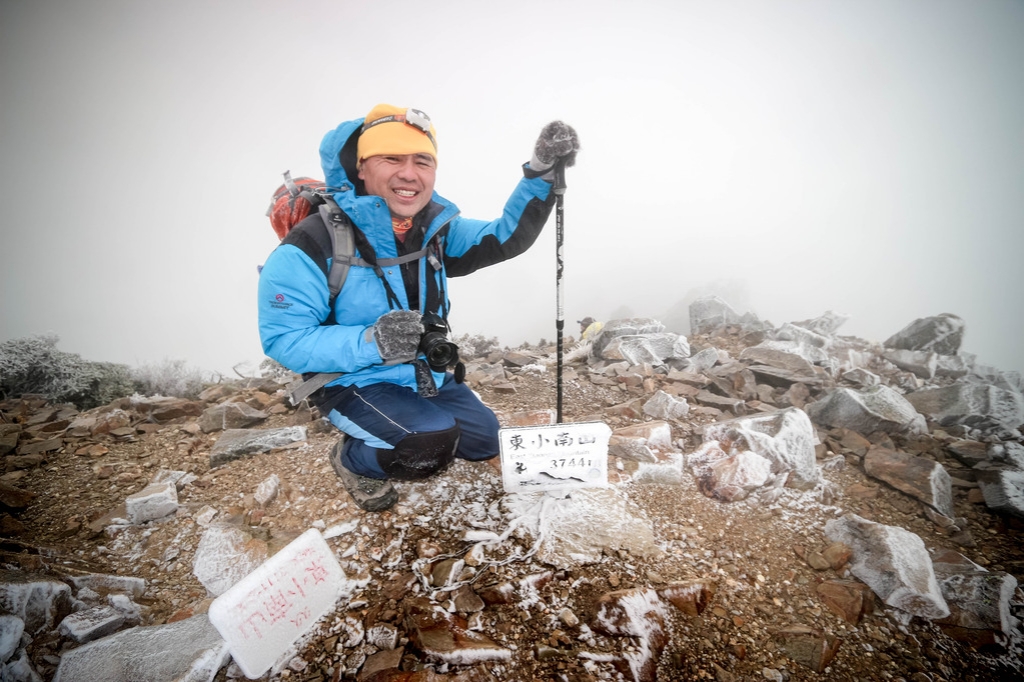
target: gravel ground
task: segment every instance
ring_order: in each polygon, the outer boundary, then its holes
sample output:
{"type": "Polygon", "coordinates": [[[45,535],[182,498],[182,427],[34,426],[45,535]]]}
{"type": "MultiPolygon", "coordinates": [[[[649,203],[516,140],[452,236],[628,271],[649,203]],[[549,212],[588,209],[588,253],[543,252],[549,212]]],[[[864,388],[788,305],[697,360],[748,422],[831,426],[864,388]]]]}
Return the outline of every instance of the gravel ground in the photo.
{"type": "MultiPolygon", "coordinates": [[[[814,590],[818,582],[839,577],[833,570],[815,571],[794,548],[823,549],[828,543],[821,530],[828,519],[849,512],[918,533],[929,547],[955,548],[976,563],[1024,578],[1021,523],[989,513],[984,505],[969,502],[967,489],[955,488],[955,514],[966,517],[976,546],[960,547],[923,515],[920,503],[866,476],[858,465],[849,465],[823,474],[841,492],[867,485],[874,497],[846,494],[825,506],[813,494],[787,490],[771,503],[750,500],[726,504],[702,497],[688,473],[679,485],[625,483],[622,488],[650,522],[661,557],[647,558],[607,551],[596,564],[556,571],[532,557],[485,569],[473,588],[542,575],[528,598],[487,606],[470,620],[480,632],[513,652],[510,661],[473,668],[435,668],[452,679],[573,680],[621,679],[613,665],[586,659],[636,650],[644,641],[598,635],[585,626],[600,596],[610,591],[695,579],[713,579],[718,589],[708,609],[696,619],[674,612],[668,620],[669,642],[656,665],[659,680],[1022,680],[1019,631],[1008,647],[979,651],[944,634],[936,625],[881,605],[854,627],[826,608],[814,590]],[[818,674],[788,658],[772,637],[780,628],[801,624],[840,638],[839,649],[827,670],[818,674]],[[558,616],[566,608],[582,621],[573,627],[558,616]]],[[[376,648],[366,642],[347,648],[356,621],[402,624],[401,578],[419,557],[468,550],[461,536],[469,527],[502,531],[500,472],[490,464],[458,462],[443,474],[426,482],[399,485],[402,501],[392,510],[378,514],[361,513],[349,500],[325,458],[335,436],[311,422],[308,442],[209,469],[209,452],[218,435],[197,432],[186,423],[170,424],[128,442],[103,442],[109,451],[99,456],[75,455],[73,447],[48,456],[45,465],[26,471],[16,484],[40,496],[19,518],[26,528],[5,549],[48,552],[69,569],[135,575],[146,579],[150,587],[143,599],[145,624],[156,624],[202,611],[209,605],[208,593],[192,573],[192,558],[204,529],[196,519],[207,505],[218,511],[217,519],[240,523],[275,550],[310,527],[329,528],[347,524],[354,530],[329,539],[347,575],[366,584],[301,643],[289,667],[261,679],[336,680],[350,676],[376,648]],[[112,532],[103,529],[127,495],[140,490],[161,468],[193,472],[199,478],[180,492],[180,511],[171,519],[112,532]],[[275,473],[282,482],[277,499],[262,509],[252,499],[257,485],[275,473]]],[[[570,370],[565,385],[565,422],[604,417],[613,428],[631,423],[605,410],[634,396],[618,387],[597,386],[570,370]]],[[[554,407],[553,372],[514,377],[514,394],[481,387],[479,393],[504,421],[514,412],[554,407]]],[[[715,418],[704,414],[673,423],[673,438],[691,448],[699,442],[700,428],[715,418]]],[[[55,640],[32,655],[47,680],[55,668],[44,660],[68,645],[55,640]]],[[[529,550],[530,538],[512,535],[506,553],[529,550]]],[[[278,414],[260,428],[290,424],[292,414],[278,414]]],[[[216,679],[223,681],[238,670],[222,669],[216,679]]],[[[405,667],[418,663],[406,646],[405,667]]]]}

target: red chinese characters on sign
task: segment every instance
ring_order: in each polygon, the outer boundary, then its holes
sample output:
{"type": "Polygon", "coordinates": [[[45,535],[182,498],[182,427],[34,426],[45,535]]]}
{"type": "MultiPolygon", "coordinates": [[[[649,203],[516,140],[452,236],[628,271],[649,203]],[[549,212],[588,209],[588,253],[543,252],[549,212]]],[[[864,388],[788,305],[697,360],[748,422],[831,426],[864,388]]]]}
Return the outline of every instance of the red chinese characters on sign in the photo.
{"type": "Polygon", "coordinates": [[[306,549],[298,554],[290,564],[280,567],[243,597],[235,607],[239,631],[245,639],[262,639],[276,623],[285,620],[294,627],[301,628],[312,618],[311,609],[300,602],[307,597],[307,587],[324,582],[329,575],[319,554],[312,549],[306,549]]]}

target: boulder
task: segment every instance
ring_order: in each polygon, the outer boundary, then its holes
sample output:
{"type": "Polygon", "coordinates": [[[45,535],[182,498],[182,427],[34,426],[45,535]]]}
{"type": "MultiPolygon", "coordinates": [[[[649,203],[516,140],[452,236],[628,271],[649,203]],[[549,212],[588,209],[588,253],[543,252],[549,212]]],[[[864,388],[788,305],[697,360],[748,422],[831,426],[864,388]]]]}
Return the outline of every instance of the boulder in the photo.
{"type": "Polygon", "coordinates": [[[749,347],[740,352],[739,359],[754,362],[789,371],[796,375],[805,375],[813,378],[815,374],[812,363],[799,354],[763,344],[756,346],[749,347]]]}
{"type": "Polygon", "coordinates": [[[874,603],[874,595],[870,588],[862,582],[850,580],[827,580],[817,585],[816,591],[828,608],[852,625],[857,626],[862,618],[873,611],[874,603]]]}
{"type": "Polygon", "coordinates": [[[709,441],[686,459],[697,480],[698,489],[706,496],[724,502],[731,502],[744,499],[754,490],[764,485],[771,476],[772,462],[759,454],[746,450],[728,453],[723,450],[716,441],[709,441]]]}
{"type": "Polygon", "coordinates": [[[879,385],[859,391],[847,388],[836,388],[821,399],[806,406],[807,413],[814,422],[822,426],[847,428],[865,434],[875,432],[922,434],[927,430],[925,420],[908,400],[887,386],[879,385]]]}
{"type": "Polygon", "coordinates": [[[741,316],[727,303],[716,296],[706,296],[693,301],[689,307],[690,334],[709,334],[723,325],[736,324],[741,321],[741,316]]]}
{"type": "Polygon", "coordinates": [[[24,623],[21,618],[11,615],[0,615],[0,664],[6,663],[14,654],[21,645],[21,640],[24,633],[24,623]]]}
{"type": "Polygon", "coordinates": [[[411,643],[428,658],[440,662],[457,665],[468,665],[483,661],[497,661],[510,660],[512,651],[500,646],[482,634],[470,631],[465,620],[459,616],[448,612],[440,606],[432,603],[425,597],[417,597],[407,602],[405,624],[411,643]]]}
{"type": "Polygon", "coordinates": [[[599,599],[596,613],[591,624],[594,631],[613,636],[627,636],[633,638],[636,645],[625,652],[615,666],[630,679],[640,682],[655,682],[658,678],[657,670],[658,662],[670,639],[666,629],[667,609],[654,589],[637,588],[607,593],[599,599]]]}
{"type": "Polygon", "coordinates": [[[593,350],[596,355],[600,356],[605,347],[615,339],[624,336],[632,336],[652,334],[658,334],[665,331],[664,324],[652,318],[626,318],[609,321],[605,324],[593,342],[593,350]]]}
{"type": "Polygon", "coordinates": [[[659,390],[645,403],[643,409],[644,413],[653,418],[661,420],[668,419],[678,419],[687,415],[689,411],[689,406],[684,399],[678,399],[668,394],[663,391],[659,390]]]}
{"type": "Polygon", "coordinates": [[[895,488],[929,505],[947,517],[952,518],[955,514],[952,502],[952,485],[950,476],[944,467],[936,461],[873,445],[867,452],[863,462],[865,473],[872,477],[883,481],[895,488]]]}
{"type": "Polygon", "coordinates": [[[814,429],[806,413],[796,408],[789,408],[757,416],[742,417],[715,423],[705,427],[703,435],[705,441],[717,441],[722,444],[722,449],[729,453],[749,450],[769,460],[771,464],[771,473],[789,472],[788,486],[804,489],[812,487],[822,479],[816,465],[814,429]]]}
{"type": "Polygon", "coordinates": [[[686,363],[688,372],[699,375],[706,372],[716,365],[719,361],[719,354],[716,348],[705,348],[690,357],[686,363]]]}
{"type": "Polygon", "coordinates": [[[305,426],[291,426],[274,429],[230,429],[223,432],[210,452],[210,467],[212,468],[233,460],[252,454],[260,453],[306,440],[307,436],[307,430],[305,426]]]}
{"type": "Polygon", "coordinates": [[[655,366],[663,365],[668,359],[684,359],[689,357],[690,351],[686,338],[670,332],[636,335],[623,335],[614,338],[604,346],[599,355],[604,359],[614,361],[623,360],[633,365],[649,364],[655,366]]]}
{"type": "Polygon", "coordinates": [[[178,501],[176,485],[174,481],[168,480],[151,484],[141,491],[128,496],[125,502],[128,519],[131,523],[136,525],[166,517],[176,512],[178,508],[178,501]]]}
{"type": "Polygon", "coordinates": [[[40,632],[53,630],[72,610],[71,588],[58,579],[43,575],[12,570],[0,570],[0,613],[16,616],[23,622],[24,631],[30,635],[34,635],[40,632]]]}
{"type": "Polygon", "coordinates": [[[796,326],[804,328],[823,336],[831,336],[851,317],[847,314],[835,313],[831,310],[824,312],[821,316],[811,319],[791,323],[796,326]]]}
{"type": "Polygon", "coordinates": [[[910,372],[923,379],[932,380],[936,374],[938,363],[938,354],[928,351],[918,351],[899,349],[886,349],[881,355],[901,369],[910,372]]]}
{"type": "Polygon", "coordinates": [[[990,629],[1009,636],[1017,623],[1010,612],[1010,602],[1018,585],[1015,577],[1003,572],[990,572],[952,550],[942,550],[932,557],[933,567],[943,595],[952,612],[938,623],[973,629],[990,629]]]}
{"type": "Polygon", "coordinates": [[[884,342],[884,347],[917,351],[931,351],[944,355],[955,355],[960,348],[966,323],[959,317],[948,312],[935,316],[916,319],[884,342]]]}
{"type": "Polygon", "coordinates": [[[916,391],[907,395],[906,399],[917,411],[930,417],[944,426],[959,424],[977,427],[993,422],[1008,429],[1014,429],[1024,424],[1024,397],[1017,391],[982,383],[955,383],[945,387],[916,391]]]}
{"type": "Polygon", "coordinates": [[[943,618],[951,614],[937,583],[930,557],[920,537],[902,528],[871,522],[851,512],[837,519],[831,519],[825,523],[825,535],[834,542],[841,542],[852,548],[853,556],[850,566],[850,572],[869,586],[884,603],[916,616],[931,619],[943,618]]]}
{"type": "Polygon", "coordinates": [[[1024,518],[1024,471],[1010,468],[986,468],[980,469],[976,467],[977,480],[987,506],[993,510],[1010,514],[1020,518],[1024,518]]]}
{"type": "Polygon", "coordinates": [[[599,562],[607,551],[624,550],[638,557],[659,557],[663,554],[655,542],[651,523],[642,510],[617,488],[579,488],[572,491],[571,497],[560,499],[545,498],[545,493],[523,493],[506,495],[503,502],[507,517],[520,521],[528,534],[541,539],[541,545],[537,553],[537,559],[562,569],[599,562]]]}
{"type": "Polygon", "coordinates": [[[227,645],[206,616],[202,615],[163,625],[131,628],[62,653],[54,682],[77,682],[85,680],[102,680],[106,682],[165,682],[169,680],[193,681],[212,680],[219,669],[225,665],[230,657],[227,645]]]}
{"type": "Polygon", "coordinates": [[[197,422],[204,433],[208,433],[220,430],[244,428],[267,418],[268,414],[241,402],[230,402],[212,406],[204,411],[197,422]]]}
{"type": "Polygon", "coordinates": [[[821,630],[801,625],[790,625],[775,632],[773,636],[774,640],[790,658],[818,673],[822,673],[830,664],[836,653],[841,642],[838,638],[821,630]]]}
{"type": "Polygon", "coordinates": [[[853,368],[843,372],[840,377],[843,380],[854,384],[863,388],[876,385],[880,383],[879,376],[863,368],[853,368]]]}

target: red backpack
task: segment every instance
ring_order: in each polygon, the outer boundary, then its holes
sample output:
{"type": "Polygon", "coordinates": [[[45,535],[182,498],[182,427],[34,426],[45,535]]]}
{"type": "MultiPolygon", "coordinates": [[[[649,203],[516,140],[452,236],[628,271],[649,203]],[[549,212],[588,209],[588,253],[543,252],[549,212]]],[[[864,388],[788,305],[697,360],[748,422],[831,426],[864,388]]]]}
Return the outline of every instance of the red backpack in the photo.
{"type": "Polygon", "coordinates": [[[284,183],[274,192],[272,201],[266,213],[270,220],[272,226],[279,239],[283,240],[293,227],[306,217],[323,202],[326,188],[325,182],[302,176],[294,181],[287,170],[284,174],[284,183]]]}

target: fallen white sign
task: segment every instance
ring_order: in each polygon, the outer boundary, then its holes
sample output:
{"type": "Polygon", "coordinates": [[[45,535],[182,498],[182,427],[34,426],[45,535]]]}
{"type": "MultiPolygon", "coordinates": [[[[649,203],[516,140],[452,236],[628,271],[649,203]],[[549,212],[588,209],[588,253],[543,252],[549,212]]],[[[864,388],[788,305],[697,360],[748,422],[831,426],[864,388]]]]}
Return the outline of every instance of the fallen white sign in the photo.
{"type": "Polygon", "coordinates": [[[228,644],[231,655],[247,677],[254,680],[262,675],[308,630],[326,613],[332,609],[338,599],[352,587],[333,553],[317,529],[309,529],[250,573],[210,604],[209,619],[228,644]]]}
{"type": "Polygon", "coordinates": [[[607,485],[607,455],[611,429],[602,421],[539,426],[503,428],[499,432],[503,485],[505,492],[524,492],[538,490],[607,485]]]}

